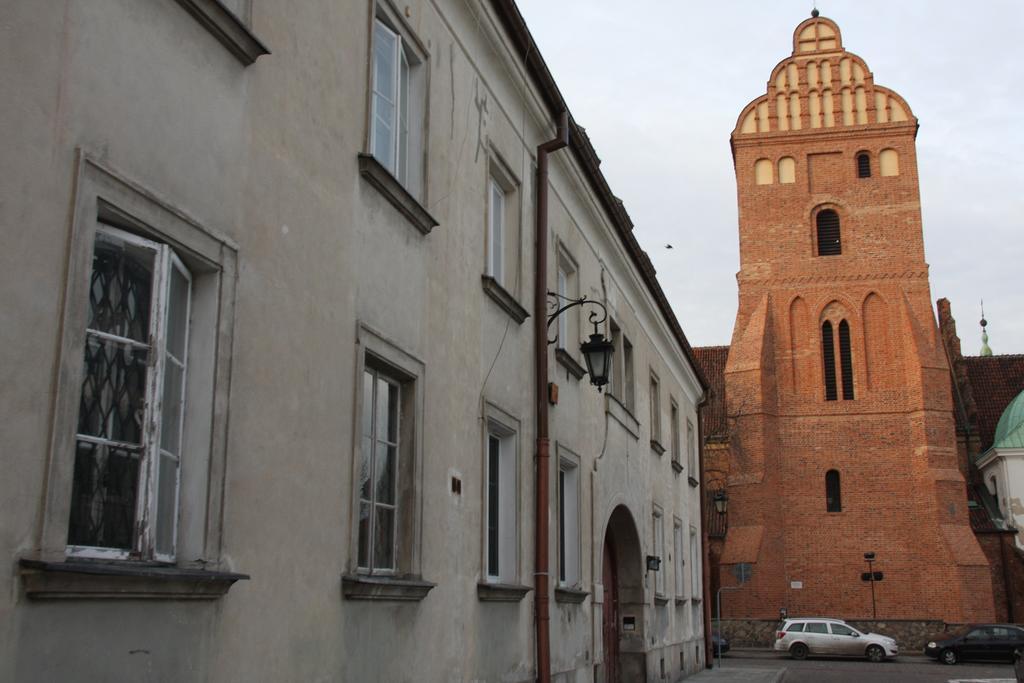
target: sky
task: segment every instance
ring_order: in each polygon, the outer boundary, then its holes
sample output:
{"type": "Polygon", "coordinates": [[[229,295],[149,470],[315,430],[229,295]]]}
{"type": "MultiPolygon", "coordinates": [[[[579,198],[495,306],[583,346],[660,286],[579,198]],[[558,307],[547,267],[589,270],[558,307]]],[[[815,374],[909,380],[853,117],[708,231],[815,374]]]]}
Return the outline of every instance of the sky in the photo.
{"type": "MultiPolygon", "coordinates": [[[[521,11],[577,122],[586,128],[614,193],[622,198],[636,226],[634,233],[655,264],[659,279],[692,346],[729,344],[737,305],[738,250],[736,188],[728,138],[744,105],[764,93],[772,67],[792,53],[792,32],[814,6],[809,1],[607,0],[517,0],[521,11]]],[[[920,122],[917,145],[925,244],[933,302],[942,296],[950,299],[965,355],[979,353],[981,304],[983,298],[991,347],[995,353],[1024,353],[1024,60],[1019,41],[1024,31],[1024,1],[1008,0],[969,3],[946,0],[820,0],[818,10],[838,23],[846,49],[864,58],[877,83],[903,95],[920,122]]]]}

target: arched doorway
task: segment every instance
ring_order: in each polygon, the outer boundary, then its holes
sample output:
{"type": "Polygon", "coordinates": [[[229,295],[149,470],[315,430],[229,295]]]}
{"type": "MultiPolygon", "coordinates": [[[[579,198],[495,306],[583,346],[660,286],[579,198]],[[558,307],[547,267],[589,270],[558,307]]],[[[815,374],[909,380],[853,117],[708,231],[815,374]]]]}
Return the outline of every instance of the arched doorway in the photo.
{"type": "Polygon", "coordinates": [[[644,648],[644,619],[643,560],[638,532],[631,513],[625,505],[620,505],[613,510],[607,525],[602,550],[602,581],[604,589],[604,599],[602,607],[602,636],[603,654],[600,679],[605,683],[617,683],[646,679],[644,648]]]}

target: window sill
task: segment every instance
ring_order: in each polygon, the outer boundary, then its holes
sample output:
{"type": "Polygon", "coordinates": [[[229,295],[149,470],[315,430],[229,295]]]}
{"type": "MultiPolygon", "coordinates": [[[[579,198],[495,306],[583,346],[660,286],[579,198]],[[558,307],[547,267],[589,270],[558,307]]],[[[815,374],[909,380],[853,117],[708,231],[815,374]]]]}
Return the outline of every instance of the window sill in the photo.
{"type": "Polygon", "coordinates": [[[85,598],[197,600],[213,600],[225,595],[236,581],[250,579],[248,574],[183,568],[172,566],[78,561],[50,562],[20,558],[21,577],[27,596],[34,599],[80,599],[85,598]]]}
{"type": "Polygon", "coordinates": [[[586,374],[586,370],[576,361],[568,351],[563,348],[557,348],[555,354],[556,361],[566,369],[569,374],[573,376],[576,380],[580,380],[586,374]]]}
{"type": "Polygon", "coordinates": [[[690,486],[695,488],[699,486],[699,481],[693,477],[692,476],[688,476],[688,482],[690,486]]]}
{"type": "Polygon", "coordinates": [[[677,606],[684,605],[688,602],[689,602],[689,598],[683,597],[677,597],[673,600],[677,606]]]}
{"type": "Polygon", "coordinates": [[[663,606],[669,603],[669,599],[666,595],[655,594],[654,601],[655,605],[659,606],[663,606]]]}
{"type": "Polygon", "coordinates": [[[656,439],[651,439],[650,444],[652,450],[659,456],[663,455],[666,450],[664,446],[656,439]]]}
{"type": "Polygon", "coordinates": [[[492,583],[480,582],[477,586],[478,600],[488,602],[519,602],[533,589],[529,586],[513,584],[492,583]]]}
{"type": "Polygon", "coordinates": [[[363,575],[342,575],[342,593],[345,598],[355,600],[406,601],[421,601],[436,584],[418,579],[363,575]]]}
{"type": "Polygon", "coordinates": [[[676,474],[678,474],[682,472],[684,468],[683,467],[678,461],[673,460],[672,463],[672,468],[676,474]]]}
{"type": "Polygon", "coordinates": [[[358,155],[359,170],[361,175],[375,188],[424,235],[429,234],[433,228],[440,225],[420,203],[376,158],[369,154],[362,153],[358,155]]]}
{"type": "Polygon", "coordinates": [[[556,587],[554,591],[556,602],[562,603],[581,604],[589,596],[589,592],[573,588],[565,587],[556,587]]]}
{"type": "Polygon", "coordinates": [[[240,61],[245,66],[251,65],[262,55],[270,54],[270,51],[234,13],[217,0],[176,0],[187,11],[240,61]]]}
{"type": "Polygon", "coordinates": [[[617,398],[610,394],[606,394],[606,412],[624,427],[629,434],[635,439],[639,439],[639,422],[632,414],[628,408],[617,398]]]}
{"type": "Polygon", "coordinates": [[[490,275],[482,275],[482,281],[483,289],[487,295],[499,305],[516,323],[521,325],[529,316],[528,311],[523,307],[519,303],[514,296],[510,293],[490,275]]]}

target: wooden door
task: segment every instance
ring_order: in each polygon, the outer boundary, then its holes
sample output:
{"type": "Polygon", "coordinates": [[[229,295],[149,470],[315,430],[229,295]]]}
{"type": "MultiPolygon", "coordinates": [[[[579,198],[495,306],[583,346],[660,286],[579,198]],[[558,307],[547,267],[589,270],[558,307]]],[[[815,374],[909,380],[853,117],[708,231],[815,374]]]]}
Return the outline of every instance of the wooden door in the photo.
{"type": "Polygon", "coordinates": [[[604,546],[603,569],[604,602],[603,615],[603,639],[605,683],[619,683],[619,600],[615,551],[610,539],[606,539],[604,546]]]}

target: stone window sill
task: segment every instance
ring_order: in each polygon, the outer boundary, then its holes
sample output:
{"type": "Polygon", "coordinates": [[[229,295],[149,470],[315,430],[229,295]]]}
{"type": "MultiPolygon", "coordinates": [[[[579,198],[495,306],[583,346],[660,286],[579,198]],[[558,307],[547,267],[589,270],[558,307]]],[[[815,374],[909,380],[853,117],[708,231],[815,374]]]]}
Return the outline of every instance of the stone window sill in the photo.
{"type": "Polygon", "coordinates": [[[53,562],[25,559],[19,561],[22,582],[27,596],[34,599],[80,599],[84,598],[115,599],[215,600],[225,595],[236,581],[250,579],[247,574],[146,564],[75,561],[53,562]]]}
{"type": "Polygon", "coordinates": [[[681,605],[685,605],[689,600],[688,598],[684,597],[676,597],[674,601],[677,606],[681,605]]]}
{"type": "Polygon", "coordinates": [[[581,604],[589,596],[589,592],[569,587],[556,587],[554,592],[556,601],[562,603],[581,604]]]}
{"type": "Polygon", "coordinates": [[[638,421],[624,404],[617,398],[610,394],[606,393],[606,413],[619,422],[634,439],[639,439],[640,426],[638,421]]]}
{"type": "Polygon", "coordinates": [[[342,593],[345,598],[353,600],[406,601],[421,601],[436,584],[418,579],[383,576],[357,575],[342,575],[342,593]]]}
{"type": "Polygon", "coordinates": [[[424,235],[429,234],[431,230],[439,224],[422,205],[376,158],[369,154],[362,153],[358,155],[359,170],[361,175],[374,187],[402,214],[424,235]]]}
{"type": "Polygon", "coordinates": [[[262,55],[270,54],[270,50],[259,40],[244,22],[218,0],[176,0],[187,11],[220,42],[245,66],[251,65],[262,55]]]}
{"type": "Polygon", "coordinates": [[[523,307],[519,303],[514,296],[510,293],[490,275],[482,275],[482,281],[483,289],[488,296],[498,304],[516,323],[521,325],[529,316],[528,311],[523,307]]]}
{"type": "Polygon", "coordinates": [[[576,361],[568,351],[563,348],[557,348],[555,354],[556,361],[566,369],[569,374],[573,376],[576,380],[580,380],[586,374],[586,370],[576,361]]]}
{"type": "Polygon", "coordinates": [[[533,588],[524,585],[480,582],[477,586],[478,600],[488,602],[520,602],[533,588]]]}
{"type": "Polygon", "coordinates": [[[650,444],[652,450],[659,456],[663,455],[666,450],[659,440],[655,439],[651,439],[650,444]]]}
{"type": "Polygon", "coordinates": [[[672,462],[672,467],[675,473],[678,474],[682,472],[684,468],[678,461],[674,460],[672,462]]]}
{"type": "Polygon", "coordinates": [[[655,605],[662,606],[666,605],[669,601],[668,597],[664,595],[656,594],[654,597],[654,601],[655,605]]]}

